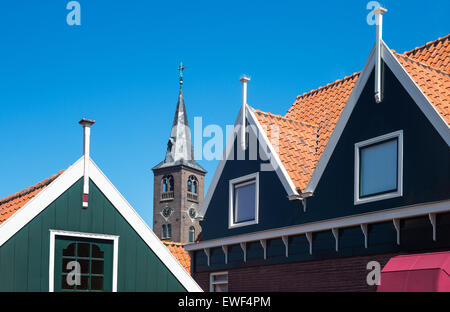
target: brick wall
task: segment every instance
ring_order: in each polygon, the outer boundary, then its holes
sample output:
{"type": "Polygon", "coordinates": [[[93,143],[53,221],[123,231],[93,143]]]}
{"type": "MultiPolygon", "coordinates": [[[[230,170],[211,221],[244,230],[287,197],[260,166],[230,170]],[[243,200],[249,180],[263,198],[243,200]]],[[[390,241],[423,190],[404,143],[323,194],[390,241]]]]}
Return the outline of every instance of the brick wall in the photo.
{"type": "MultiPolygon", "coordinates": [[[[232,269],[228,271],[228,283],[229,291],[242,292],[251,291],[255,292],[268,291],[362,291],[376,291],[376,286],[368,286],[366,280],[367,275],[369,272],[366,268],[368,262],[373,261],[378,261],[383,268],[390,258],[400,254],[398,253],[391,253],[366,256],[312,261],[261,266],[232,269]]],[[[205,291],[209,291],[209,272],[194,273],[194,277],[197,282],[205,291]]]]}

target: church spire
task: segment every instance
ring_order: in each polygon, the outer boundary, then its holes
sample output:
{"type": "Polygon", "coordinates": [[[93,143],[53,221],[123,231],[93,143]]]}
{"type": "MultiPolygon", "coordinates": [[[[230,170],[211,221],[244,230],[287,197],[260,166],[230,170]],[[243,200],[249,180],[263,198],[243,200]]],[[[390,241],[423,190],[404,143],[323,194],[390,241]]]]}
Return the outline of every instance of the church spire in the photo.
{"type": "Polygon", "coordinates": [[[194,159],[193,147],[192,145],[190,127],[189,129],[187,114],[182,91],[183,83],[183,71],[186,67],[181,62],[180,65],[177,69],[180,71],[180,87],[177,105],[170,136],[167,146],[165,160],[152,169],[156,169],[181,165],[198,170],[202,172],[206,172],[194,159]]]}

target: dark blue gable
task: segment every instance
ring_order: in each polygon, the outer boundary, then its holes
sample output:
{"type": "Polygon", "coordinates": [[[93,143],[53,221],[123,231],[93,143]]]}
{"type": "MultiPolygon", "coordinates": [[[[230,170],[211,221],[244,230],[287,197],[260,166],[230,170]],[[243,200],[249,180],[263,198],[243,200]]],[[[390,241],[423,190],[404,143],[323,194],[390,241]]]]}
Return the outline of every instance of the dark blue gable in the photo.
{"type": "Polygon", "coordinates": [[[303,213],[300,201],[289,201],[286,193],[275,171],[260,172],[260,189],[259,224],[232,229],[228,229],[228,214],[229,180],[259,171],[261,160],[235,160],[227,161],[205,216],[205,220],[201,223],[202,229],[202,240],[208,240],[311,222],[399,207],[419,203],[425,203],[448,199],[450,186],[450,152],[448,146],[388,67],[384,67],[384,101],[378,104],[374,101],[374,74],[372,73],[353,111],[312,197],[307,200],[307,211],[303,213]],[[403,130],[403,196],[354,206],[354,144],[372,138],[399,130],[403,130]]]}
{"type": "Polygon", "coordinates": [[[450,181],[450,150],[445,142],[388,67],[384,67],[384,98],[382,103],[376,104],[374,98],[374,77],[373,72],[367,83],[353,111],[323,174],[315,190],[313,198],[308,199],[308,211],[297,220],[298,223],[315,221],[422,203],[432,202],[449,199],[450,181]],[[354,205],[354,144],[369,139],[382,135],[394,132],[403,129],[403,196],[364,204],[354,205]]]}
{"type": "MultiPolygon", "coordinates": [[[[275,171],[260,171],[260,165],[266,161],[261,160],[258,154],[258,160],[249,160],[248,149],[244,160],[228,160],[225,166],[214,193],[211,200],[204,219],[201,223],[202,231],[202,240],[208,240],[251,232],[261,231],[269,228],[282,227],[292,223],[300,216],[300,203],[289,200],[286,192],[275,171]],[[242,227],[228,229],[229,213],[229,181],[259,171],[259,224],[242,227]]],[[[237,159],[236,153],[237,145],[235,140],[235,157],[232,159],[237,159]]]]}

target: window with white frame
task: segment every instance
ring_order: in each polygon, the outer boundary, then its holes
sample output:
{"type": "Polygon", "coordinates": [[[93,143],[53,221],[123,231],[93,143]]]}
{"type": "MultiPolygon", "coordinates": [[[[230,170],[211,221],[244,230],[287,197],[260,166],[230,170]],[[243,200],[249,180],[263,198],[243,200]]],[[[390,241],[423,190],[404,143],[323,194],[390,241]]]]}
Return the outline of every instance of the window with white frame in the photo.
{"type": "Polygon", "coordinates": [[[401,196],[402,196],[403,154],[403,130],[391,133],[355,144],[355,204],[359,204],[401,196]]]}
{"type": "Polygon", "coordinates": [[[233,227],[244,226],[258,223],[259,197],[259,173],[255,173],[231,180],[229,184],[229,228],[233,227]]]}
{"type": "Polygon", "coordinates": [[[228,272],[219,272],[215,273],[211,273],[210,276],[210,292],[228,292],[228,272]]]}

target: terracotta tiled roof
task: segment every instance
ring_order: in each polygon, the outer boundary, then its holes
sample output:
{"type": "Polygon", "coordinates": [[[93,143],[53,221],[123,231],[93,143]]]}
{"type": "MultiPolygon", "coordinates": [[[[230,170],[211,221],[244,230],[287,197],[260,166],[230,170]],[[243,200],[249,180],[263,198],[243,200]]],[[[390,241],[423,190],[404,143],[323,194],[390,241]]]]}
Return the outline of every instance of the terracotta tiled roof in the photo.
{"type": "Polygon", "coordinates": [[[189,254],[184,248],[182,243],[175,242],[169,241],[163,241],[164,244],[169,250],[172,254],[179,262],[185,269],[190,275],[190,258],[189,254]]]}
{"type": "Polygon", "coordinates": [[[33,198],[43,190],[61,174],[65,170],[61,170],[58,174],[53,175],[49,178],[30,187],[0,200],[0,225],[4,222],[33,198]]]}
{"type": "Polygon", "coordinates": [[[406,70],[414,81],[419,87],[438,112],[450,126],[450,75],[444,72],[418,62],[401,54],[394,53],[401,64],[406,70]]]}
{"type": "Polygon", "coordinates": [[[304,189],[318,161],[317,144],[318,127],[288,119],[282,116],[263,112],[256,110],[255,114],[258,120],[263,127],[272,145],[277,152],[282,163],[297,188],[304,189]]]}
{"type": "MultiPolygon", "coordinates": [[[[295,101],[284,116],[273,115],[269,113],[255,112],[260,123],[269,128],[273,124],[280,126],[279,151],[280,159],[297,188],[303,191],[308,183],[320,157],[323,152],[353,89],[361,73],[354,74],[298,96],[295,101]],[[300,138],[306,142],[313,142],[304,138],[311,138],[311,129],[314,129],[316,136],[315,146],[309,143],[293,146],[292,142],[299,141],[300,138]],[[305,127],[306,123],[310,127],[305,127]]],[[[402,54],[394,53],[402,65],[439,113],[448,124],[450,120],[450,84],[449,80],[450,68],[450,35],[428,43],[423,46],[402,54]]]]}
{"type": "Polygon", "coordinates": [[[419,62],[423,63],[448,74],[450,74],[450,34],[448,35],[428,43],[423,46],[414,49],[403,53],[406,56],[419,62]]]}

